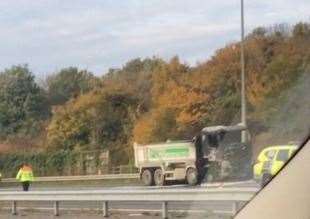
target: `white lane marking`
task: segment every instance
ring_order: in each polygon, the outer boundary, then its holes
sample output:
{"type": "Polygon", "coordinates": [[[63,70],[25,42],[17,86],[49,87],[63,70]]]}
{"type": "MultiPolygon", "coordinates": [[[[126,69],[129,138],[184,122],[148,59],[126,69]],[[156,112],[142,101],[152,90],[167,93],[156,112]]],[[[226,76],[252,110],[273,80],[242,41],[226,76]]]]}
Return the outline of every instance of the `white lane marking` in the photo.
{"type": "Polygon", "coordinates": [[[219,182],[211,183],[205,183],[201,184],[201,187],[219,187],[232,186],[236,185],[245,184],[251,183],[255,184],[255,181],[253,180],[247,180],[249,181],[244,181],[228,182],[222,182],[224,183],[219,182]]]}
{"type": "Polygon", "coordinates": [[[130,217],[139,216],[143,216],[143,214],[139,213],[134,213],[127,215],[130,217]]]}
{"type": "Polygon", "coordinates": [[[218,214],[226,214],[233,215],[232,211],[224,211],[218,210],[214,210],[213,213],[218,214]]]}
{"type": "MultiPolygon", "coordinates": [[[[163,210],[157,209],[123,209],[115,208],[111,208],[111,211],[126,212],[160,212],[163,210]]],[[[184,210],[172,209],[167,210],[170,212],[183,213],[204,213],[208,211],[202,210],[184,210]]]]}

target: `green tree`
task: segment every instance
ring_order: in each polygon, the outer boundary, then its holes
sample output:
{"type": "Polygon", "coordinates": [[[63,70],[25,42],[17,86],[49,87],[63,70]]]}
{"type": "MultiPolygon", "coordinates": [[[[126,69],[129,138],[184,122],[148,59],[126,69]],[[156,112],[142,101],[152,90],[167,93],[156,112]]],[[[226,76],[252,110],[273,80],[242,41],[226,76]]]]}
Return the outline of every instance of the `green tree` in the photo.
{"type": "Polygon", "coordinates": [[[42,122],[49,117],[49,107],[45,92],[35,83],[34,76],[27,65],[17,65],[5,70],[0,73],[0,132],[2,138],[6,138],[10,135],[15,135],[20,134],[25,135],[32,135],[36,134],[40,131],[42,122]]]}
{"type": "Polygon", "coordinates": [[[91,73],[85,70],[80,70],[75,67],[68,67],[70,68],[65,68],[61,70],[57,73],[48,77],[47,80],[47,87],[49,99],[52,105],[61,105],[67,101],[71,98],[76,97],[82,93],[87,92],[96,87],[100,85],[99,79],[97,78],[91,73]]]}
{"type": "Polygon", "coordinates": [[[308,38],[309,41],[310,35],[310,25],[309,23],[305,23],[299,22],[301,23],[296,24],[293,29],[293,36],[296,37],[304,37],[308,38]]]}

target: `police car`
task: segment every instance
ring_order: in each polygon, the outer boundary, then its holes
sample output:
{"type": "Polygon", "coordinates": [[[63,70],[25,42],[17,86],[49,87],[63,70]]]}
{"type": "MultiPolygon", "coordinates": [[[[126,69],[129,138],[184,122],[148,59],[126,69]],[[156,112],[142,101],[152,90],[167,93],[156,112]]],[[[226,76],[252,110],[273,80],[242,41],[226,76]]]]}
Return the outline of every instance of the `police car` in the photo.
{"type": "Polygon", "coordinates": [[[254,179],[262,185],[262,186],[266,184],[281,168],[285,163],[292,155],[296,150],[299,147],[296,145],[277,145],[273,146],[269,146],[262,150],[259,154],[257,158],[256,164],[254,165],[253,170],[254,179]]]}

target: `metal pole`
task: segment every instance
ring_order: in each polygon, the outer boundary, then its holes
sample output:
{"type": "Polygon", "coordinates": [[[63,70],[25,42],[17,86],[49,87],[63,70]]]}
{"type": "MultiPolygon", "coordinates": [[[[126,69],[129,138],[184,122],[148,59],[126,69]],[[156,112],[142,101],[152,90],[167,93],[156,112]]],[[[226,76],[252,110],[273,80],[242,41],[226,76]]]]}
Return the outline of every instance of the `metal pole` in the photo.
{"type": "Polygon", "coordinates": [[[17,202],[15,201],[12,202],[12,207],[11,211],[12,215],[17,215],[17,202]]]}
{"type": "Polygon", "coordinates": [[[168,217],[168,204],[165,200],[163,203],[162,201],[162,217],[163,219],[167,219],[168,217]]]}
{"type": "MultiPolygon", "coordinates": [[[[245,69],[244,50],[244,0],[241,0],[241,41],[240,45],[241,53],[241,94],[241,123],[245,126],[247,125],[246,118],[246,107],[245,80],[245,69]]],[[[242,131],[241,138],[241,140],[244,144],[247,140],[247,138],[246,131],[242,131]]]]}
{"type": "Polygon", "coordinates": [[[106,217],[108,217],[109,213],[108,212],[108,203],[109,202],[105,201],[103,203],[103,209],[102,207],[103,212],[103,216],[106,217]]]}
{"type": "Polygon", "coordinates": [[[59,216],[59,201],[55,201],[54,204],[54,216],[59,216]]]}

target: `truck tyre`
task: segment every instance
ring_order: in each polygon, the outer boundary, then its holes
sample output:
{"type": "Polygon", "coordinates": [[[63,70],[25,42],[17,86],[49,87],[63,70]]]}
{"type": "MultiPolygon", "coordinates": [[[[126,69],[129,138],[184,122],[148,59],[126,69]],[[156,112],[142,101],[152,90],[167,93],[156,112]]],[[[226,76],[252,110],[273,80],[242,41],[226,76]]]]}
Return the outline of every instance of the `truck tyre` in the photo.
{"type": "Polygon", "coordinates": [[[141,178],[144,184],[144,185],[149,186],[154,185],[154,180],[153,171],[150,169],[144,169],[142,173],[141,178]]]}
{"type": "Polygon", "coordinates": [[[198,182],[198,172],[196,168],[193,168],[191,167],[187,169],[186,174],[186,180],[189,185],[196,185],[198,182]]]}
{"type": "Polygon", "coordinates": [[[155,170],[154,175],[154,179],[155,185],[159,186],[163,186],[165,182],[165,178],[163,172],[161,168],[159,168],[155,170]]]}
{"type": "Polygon", "coordinates": [[[271,180],[272,176],[272,175],[268,173],[264,173],[261,179],[261,187],[263,187],[271,180]]]}

